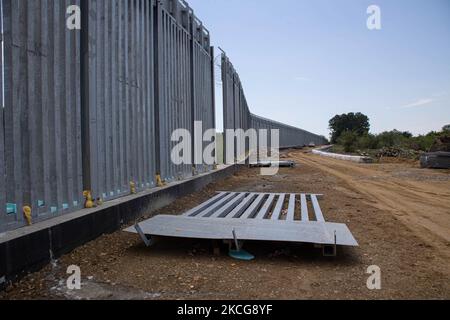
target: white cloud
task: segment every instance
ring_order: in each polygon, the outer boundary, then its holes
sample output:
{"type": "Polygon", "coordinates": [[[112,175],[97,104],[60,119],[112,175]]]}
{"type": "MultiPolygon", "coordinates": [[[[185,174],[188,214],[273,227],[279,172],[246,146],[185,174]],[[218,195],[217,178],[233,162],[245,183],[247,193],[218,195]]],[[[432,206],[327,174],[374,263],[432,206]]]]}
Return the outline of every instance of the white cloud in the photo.
{"type": "Polygon", "coordinates": [[[435,100],[436,99],[428,98],[423,98],[425,99],[420,99],[414,102],[407,105],[400,107],[405,109],[407,108],[411,108],[423,106],[433,103],[435,100]]]}

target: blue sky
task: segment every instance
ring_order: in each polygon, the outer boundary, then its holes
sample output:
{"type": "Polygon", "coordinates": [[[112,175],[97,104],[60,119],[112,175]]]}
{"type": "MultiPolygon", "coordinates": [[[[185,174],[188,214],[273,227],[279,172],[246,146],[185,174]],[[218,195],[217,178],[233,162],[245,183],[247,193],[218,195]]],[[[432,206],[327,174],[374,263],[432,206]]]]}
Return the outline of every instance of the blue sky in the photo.
{"type": "MultiPolygon", "coordinates": [[[[239,72],[250,107],[253,113],[299,127],[319,134],[328,135],[328,120],[337,114],[360,111],[370,116],[373,133],[391,129],[406,130],[419,134],[441,129],[444,124],[450,124],[450,0],[276,0],[187,0],[197,15],[211,32],[213,45],[224,49],[239,72]],[[382,30],[372,31],[367,29],[367,8],[371,5],[377,5],[381,8],[382,30]]],[[[218,128],[221,128],[222,117],[219,103],[218,128]]]]}

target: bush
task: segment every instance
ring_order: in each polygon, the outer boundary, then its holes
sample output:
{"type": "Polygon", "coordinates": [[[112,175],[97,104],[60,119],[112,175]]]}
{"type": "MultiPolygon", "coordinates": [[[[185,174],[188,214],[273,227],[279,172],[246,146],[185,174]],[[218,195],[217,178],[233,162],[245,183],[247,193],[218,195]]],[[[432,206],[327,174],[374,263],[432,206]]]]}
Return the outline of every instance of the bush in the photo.
{"type": "Polygon", "coordinates": [[[380,148],[387,147],[392,147],[396,146],[401,147],[405,147],[408,145],[408,141],[411,137],[412,135],[408,132],[401,132],[397,130],[393,130],[393,131],[386,132],[380,133],[382,134],[377,135],[377,148],[382,149],[380,148]]]}
{"type": "Polygon", "coordinates": [[[422,135],[415,137],[410,140],[409,147],[414,150],[421,151],[429,151],[439,137],[439,134],[435,132],[430,132],[430,133],[426,135],[422,135]]]}
{"type": "Polygon", "coordinates": [[[356,144],[358,140],[358,134],[352,131],[346,131],[342,133],[338,139],[338,144],[342,145],[344,147],[344,151],[349,153],[354,152],[356,148],[356,144]]]}
{"type": "Polygon", "coordinates": [[[378,141],[376,136],[371,134],[366,134],[358,138],[357,143],[358,150],[359,149],[376,149],[378,144],[378,141]]]}
{"type": "Polygon", "coordinates": [[[338,145],[342,146],[344,152],[351,153],[355,152],[357,150],[382,150],[379,152],[386,154],[411,154],[419,152],[440,151],[450,151],[450,131],[436,132],[431,132],[426,135],[414,136],[408,132],[402,132],[395,130],[376,135],[366,133],[362,135],[354,131],[345,131],[337,140],[338,145]]]}

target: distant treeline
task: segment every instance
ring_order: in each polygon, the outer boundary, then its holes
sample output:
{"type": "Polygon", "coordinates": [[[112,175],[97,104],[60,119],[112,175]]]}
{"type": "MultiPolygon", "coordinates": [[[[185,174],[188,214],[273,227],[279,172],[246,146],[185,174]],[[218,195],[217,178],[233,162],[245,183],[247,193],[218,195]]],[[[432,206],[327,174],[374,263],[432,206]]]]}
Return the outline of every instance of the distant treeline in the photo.
{"type": "Polygon", "coordinates": [[[425,135],[421,135],[415,136],[411,133],[407,131],[401,131],[395,130],[383,132],[379,134],[370,134],[370,122],[368,117],[361,113],[347,113],[349,114],[338,115],[330,120],[331,142],[339,145],[343,147],[344,151],[350,153],[358,151],[371,150],[377,150],[385,148],[397,148],[413,150],[418,152],[441,151],[449,151],[450,137],[449,127],[445,126],[440,132],[431,132],[425,135]]]}

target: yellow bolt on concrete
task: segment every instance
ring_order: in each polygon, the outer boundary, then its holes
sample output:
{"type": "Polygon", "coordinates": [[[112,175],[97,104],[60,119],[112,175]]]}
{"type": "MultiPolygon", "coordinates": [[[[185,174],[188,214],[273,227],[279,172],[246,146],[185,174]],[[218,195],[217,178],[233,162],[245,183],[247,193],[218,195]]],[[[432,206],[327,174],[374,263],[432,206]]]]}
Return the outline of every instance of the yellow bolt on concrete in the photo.
{"type": "Polygon", "coordinates": [[[84,207],[87,209],[93,208],[94,207],[94,203],[92,197],[91,191],[85,191],[84,190],[83,195],[85,199],[85,203],[84,207]]]}
{"type": "Polygon", "coordinates": [[[157,187],[163,187],[165,184],[162,179],[160,174],[158,174],[157,173],[156,178],[157,187]]]}
{"type": "Polygon", "coordinates": [[[131,194],[135,194],[137,193],[136,186],[135,182],[131,181],[130,184],[130,192],[131,194]]]}
{"type": "Polygon", "coordinates": [[[30,226],[32,225],[32,210],[30,206],[24,206],[23,208],[23,212],[25,220],[27,221],[27,225],[30,226]]]}

